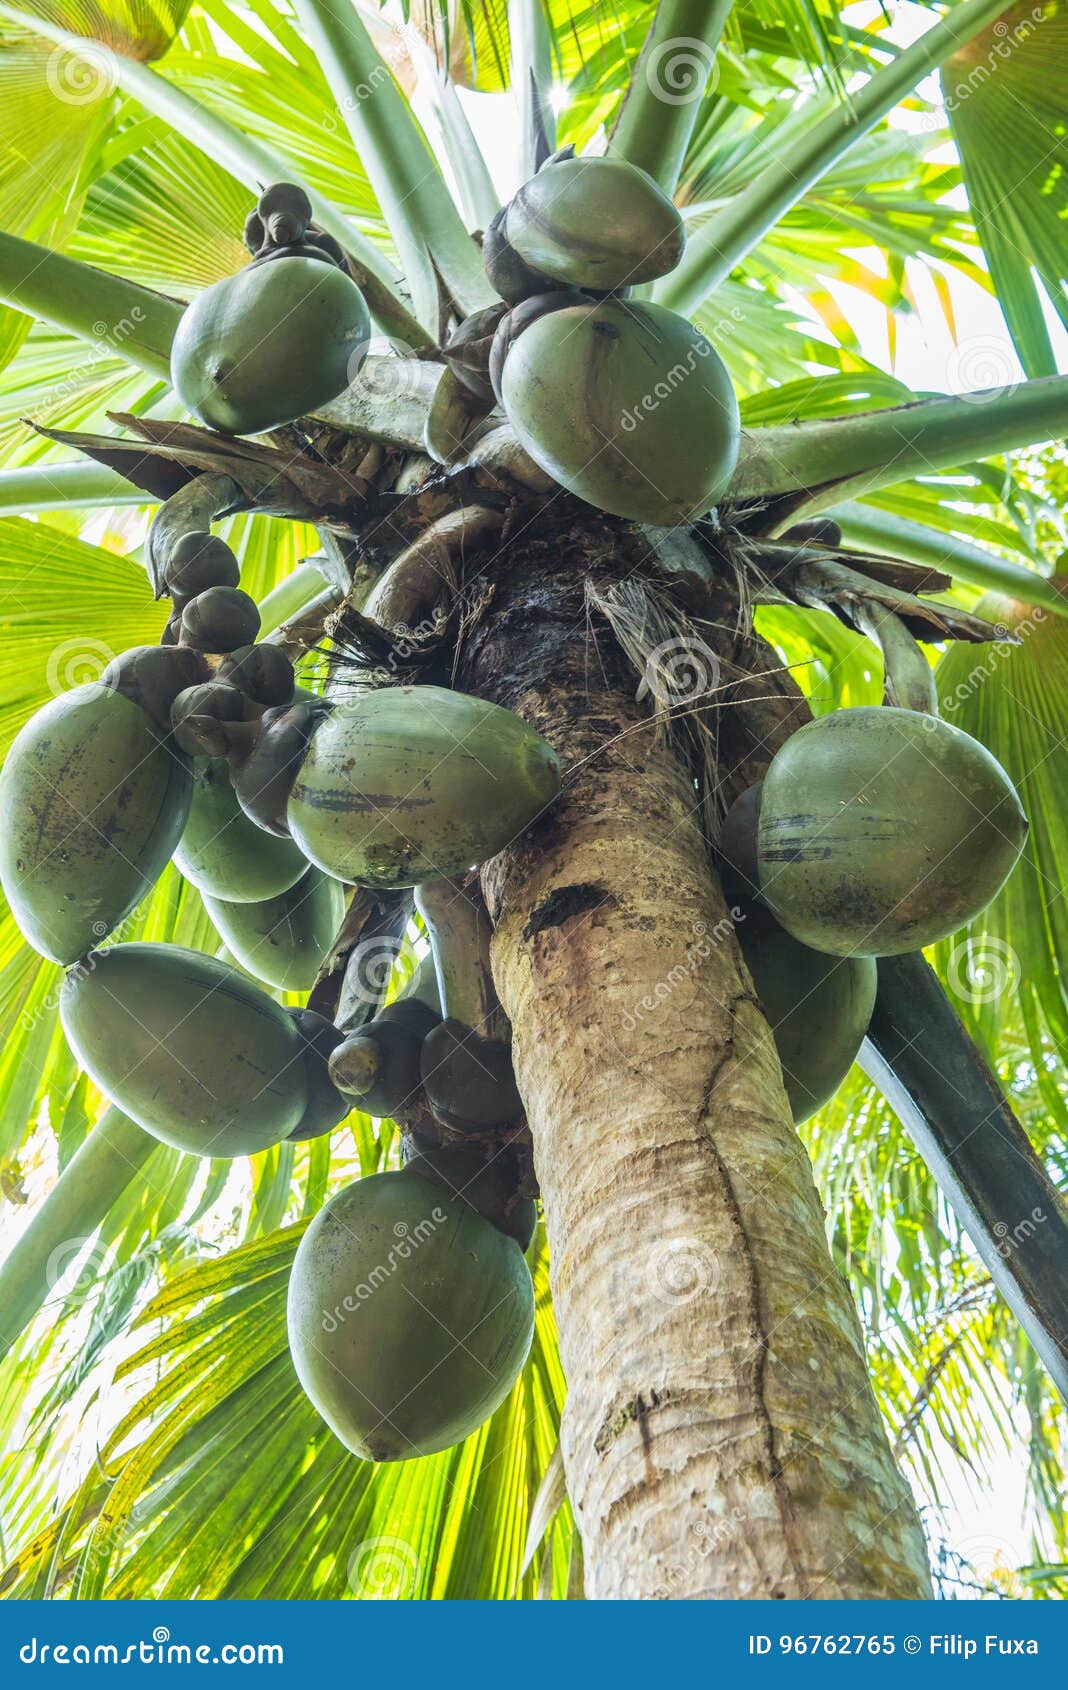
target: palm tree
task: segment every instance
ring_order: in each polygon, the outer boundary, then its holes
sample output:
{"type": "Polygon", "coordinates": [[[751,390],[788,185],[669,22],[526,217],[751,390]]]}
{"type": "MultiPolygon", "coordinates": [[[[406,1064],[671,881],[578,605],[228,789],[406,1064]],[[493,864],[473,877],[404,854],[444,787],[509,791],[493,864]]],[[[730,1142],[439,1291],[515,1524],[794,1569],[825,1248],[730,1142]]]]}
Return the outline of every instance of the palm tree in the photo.
{"type": "MultiPolygon", "coordinates": [[[[146,502],[160,525],[216,522],[241,559],[241,582],[320,688],[382,651],[369,595],[387,566],[429,556],[463,601],[450,621],[445,672],[460,690],[518,711],[557,748],[568,775],[556,810],[483,867],[495,987],[507,1019],[544,1213],[533,1247],[535,1341],[516,1388],[483,1428],[454,1450],[380,1468],[348,1455],[302,1394],[285,1345],[285,1290],[300,1234],[331,1192],[396,1162],[397,1129],[353,1110],[340,1132],[208,1164],[155,1142],[80,1074],[56,1020],[60,968],[31,952],[6,914],[2,939],[4,1196],[30,1216],[0,1273],[12,1458],[2,1492],[6,1587],[19,1594],[291,1596],[639,1596],[923,1597],[931,1577],[913,1489],[934,1500],[944,1443],[974,1461],[1025,1412],[1037,1532],[1028,1588],[1052,1591],[1064,1556],[1054,1384],[1064,1384],[1062,1222],[1051,1180],[1063,1172],[1066,1116],[1057,1080],[1066,1030],[1062,706],[1068,683],[1060,550],[1068,378],[1057,374],[1049,323],[1059,312],[1068,21],[1053,7],[955,0],[908,47],[810,0],[738,9],[704,0],[580,7],[549,1],[375,8],[341,0],[14,6],[0,0],[5,98],[0,213],[3,647],[2,746],[45,701],[165,627],[141,558],[146,502]],[[934,645],[944,715],[995,751],[1021,790],[1033,833],[1022,865],[988,910],[932,953],[945,992],[914,957],[895,996],[886,970],[866,1062],[891,1103],[858,1071],[798,1138],[773,1043],[731,924],[712,840],[723,813],[810,714],[882,699],[883,667],[888,689],[929,688],[934,645]],[[719,345],[742,399],[742,454],[716,513],[672,530],[619,520],[562,493],[498,413],[475,417],[441,345],[462,321],[499,304],[477,244],[501,203],[461,91],[508,88],[519,113],[521,182],[560,144],[646,169],[685,214],[686,255],[651,291],[719,345]],[[318,228],[340,243],[376,325],[370,358],[341,398],[255,444],[194,430],[170,389],[170,346],[186,300],[243,266],[242,225],[265,184],[302,181],[318,228]],[[939,393],[915,394],[865,360],[839,303],[841,285],[863,288],[895,327],[910,308],[920,259],[951,324],[955,279],[997,292],[1024,375],[997,344],[960,342],[939,393]],[[937,1061],[959,1061],[957,1106],[908,1063],[934,1019],[937,1061]],[[938,70],[956,154],[933,157],[942,122],[917,90],[938,70]],[[816,554],[782,534],[829,514],[816,554]],[[910,1033],[901,1008],[925,991],[933,1008],[910,1033]],[[993,1130],[972,1143],[960,1115],[978,1109],[993,1130]]],[[[378,997],[393,991],[423,943],[404,903],[356,893],[311,998],[332,1017],[370,958],[378,997]]],[[[218,939],[198,892],[171,866],[121,934],[215,951],[218,939]]]]}

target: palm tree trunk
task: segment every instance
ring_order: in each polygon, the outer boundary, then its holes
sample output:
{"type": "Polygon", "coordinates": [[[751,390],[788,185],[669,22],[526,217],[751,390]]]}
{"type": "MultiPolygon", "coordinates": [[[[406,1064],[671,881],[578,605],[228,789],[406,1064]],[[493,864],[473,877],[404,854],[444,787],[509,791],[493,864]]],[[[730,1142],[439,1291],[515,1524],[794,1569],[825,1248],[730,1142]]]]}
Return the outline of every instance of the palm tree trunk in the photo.
{"type": "Polygon", "coordinates": [[[604,1598],[920,1598],[930,1593],[923,1541],[911,1496],[893,1462],[869,1382],[859,1324],[845,1284],[832,1264],[810,1166],[789,1118],[779,1066],[695,819],[695,787],[670,747],[657,739],[612,635],[586,619],[584,579],[618,580],[633,567],[628,533],[594,521],[512,545],[463,653],[459,685],[517,709],[555,743],[574,772],[559,808],[483,872],[495,927],[493,971],[513,1029],[517,1077],[529,1117],[552,1257],[554,1302],[569,1393],[561,1435],[568,1486],[584,1545],[588,1595],[604,1598]]]}

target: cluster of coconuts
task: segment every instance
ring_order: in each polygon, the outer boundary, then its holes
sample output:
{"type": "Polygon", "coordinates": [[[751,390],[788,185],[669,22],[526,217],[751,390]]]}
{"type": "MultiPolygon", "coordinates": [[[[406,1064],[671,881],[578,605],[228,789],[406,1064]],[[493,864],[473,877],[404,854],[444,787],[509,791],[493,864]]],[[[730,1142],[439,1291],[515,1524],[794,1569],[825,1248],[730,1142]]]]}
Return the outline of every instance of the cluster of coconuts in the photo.
{"type": "Polygon", "coordinates": [[[342,923],[346,886],[412,888],[443,874],[462,875],[518,837],[558,795],[557,753],[513,713],[441,687],[370,689],[337,706],[298,686],[292,664],[277,646],[257,641],[261,620],[227,545],[203,531],[161,542],[163,585],[174,605],[160,645],[127,650],[100,677],[53,700],[19,732],[0,774],[6,826],[0,838],[0,881],[22,933],[41,954],[69,966],[59,997],[62,1025],[83,1069],[117,1106],[161,1142],[201,1156],[230,1158],[330,1131],[357,1104],[373,1114],[398,1113],[416,1091],[436,1132],[414,1126],[404,1141],[405,1168],[342,1192],[309,1230],[297,1259],[291,1308],[294,1360],[313,1400],[350,1448],[382,1460],[425,1453],[465,1437],[507,1394],[530,1346],[534,1298],[523,1252],[533,1232],[534,1203],[520,1194],[515,1154],[493,1136],[520,1115],[508,1048],[448,1014],[434,989],[389,1006],[352,1036],[312,1010],[283,1006],[270,991],[309,988],[342,923]],[[217,956],[167,943],[102,942],[136,908],[171,859],[198,890],[226,948],[217,956]],[[368,1256],[388,1234],[393,1284],[362,1324],[329,1323],[312,1341],[303,1330],[311,1296],[321,1311],[343,1305],[354,1276],[377,1287],[382,1269],[368,1256]],[[361,1216],[349,1259],[339,1266],[327,1247],[339,1213],[361,1216]],[[337,1366],[345,1365],[345,1409],[337,1408],[337,1366]],[[328,1379],[317,1372],[330,1350],[338,1351],[328,1379]],[[410,1305],[406,1324],[394,1319],[399,1299],[410,1305]],[[393,1403],[384,1430],[376,1417],[393,1403]]]}
{"type": "Polygon", "coordinates": [[[776,1039],[794,1120],[804,1120],[832,1096],[848,1071],[865,1036],[876,996],[876,958],[924,949],[976,918],[995,897],[1019,859],[1029,826],[1018,795],[1002,765],[974,738],[932,713],[883,705],[840,709],[810,721],[789,737],[773,758],[762,781],[741,793],[724,820],[718,847],[728,872],[728,889],[738,897],[738,940],[776,1039]]]}
{"type": "MultiPolygon", "coordinates": [[[[534,1294],[524,1252],[532,1239],[536,1215],[533,1199],[523,1194],[516,1154],[501,1132],[521,1114],[507,1049],[443,1013],[439,972],[424,962],[409,990],[332,1050],[328,1070],[335,1086],[364,1109],[404,1121],[401,1170],[365,1178],[336,1195],[313,1221],[299,1246],[291,1277],[287,1312],[290,1347],[299,1378],[309,1398],[347,1448],[371,1460],[397,1460],[435,1452],[469,1435],[507,1396],[527,1356],[533,1332],[534,1294]],[[429,1106],[430,1124],[417,1125],[419,1103],[429,1106]]],[[[450,965],[467,971],[470,958],[454,954],[450,965]]]]}
{"type": "MultiPolygon", "coordinates": [[[[737,403],[726,368],[708,339],[683,317],[659,305],[631,297],[632,289],[671,272],[684,250],[684,229],[678,210],[649,174],[622,159],[579,156],[566,147],[552,156],[493,219],[482,240],[486,272],[505,304],[480,311],[459,325],[443,352],[459,382],[487,408],[499,402],[529,455],[563,487],[603,512],[658,525],[674,524],[708,511],[726,489],[737,460],[740,424],[737,403]]],[[[244,232],[253,259],[242,271],[202,291],[181,317],[172,352],[172,382],[185,407],[209,427],[230,435],[261,433],[288,423],[336,399],[358,374],[369,344],[370,316],[339,244],[314,226],[309,198],[298,186],[277,183],[264,193],[244,232]]]]}
{"type": "MultiPolygon", "coordinates": [[[[709,341],[683,317],[659,305],[630,298],[630,289],[669,273],[681,258],[685,237],[680,213],[651,176],[626,161],[609,157],[579,158],[568,147],[553,155],[491,222],[483,241],[486,274],[510,309],[495,326],[488,358],[487,378],[526,452],[566,489],[603,512],[658,525],[675,524],[707,511],[725,491],[739,454],[739,412],[727,370],[709,341]]],[[[485,312],[468,326],[452,357],[471,379],[485,312]]]]}
{"type": "Polygon", "coordinates": [[[556,752],[508,710],[436,686],[369,690],[338,707],[297,686],[292,664],[276,646],[255,643],[259,611],[236,585],[237,562],[223,541],[195,532],[175,540],[163,561],[163,585],[176,598],[164,645],[128,650],[92,682],[54,699],[19,732],[0,774],[0,799],[10,820],[0,839],[0,880],[22,934],[45,956],[73,967],[63,990],[63,1014],[74,1046],[103,1090],[150,1133],[203,1154],[224,1155],[264,1149],[301,1127],[307,1098],[289,1058],[293,1037],[272,1048],[269,1029],[287,1014],[231,964],[163,945],[99,945],[143,899],[171,858],[199,890],[230,954],[258,982],[289,991],[309,988],[341,922],[345,885],[405,889],[442,874],[462,874],[509,844],[556,798],[561,777],[556,752]],[[209,1042],[248,1093],[243,1104],[221,1087],[214,1105],[192,1052],[209,1042]],[[246,1003],[262,996],[260,1021],[229,1037],[228,1006],[246,1003]],[[262,1082],[265,1061],[288,1069],[277,1098],[262,1082]],[[166,1085],[152,1085],[153,1051],[171,1074],[166,1085]]]}

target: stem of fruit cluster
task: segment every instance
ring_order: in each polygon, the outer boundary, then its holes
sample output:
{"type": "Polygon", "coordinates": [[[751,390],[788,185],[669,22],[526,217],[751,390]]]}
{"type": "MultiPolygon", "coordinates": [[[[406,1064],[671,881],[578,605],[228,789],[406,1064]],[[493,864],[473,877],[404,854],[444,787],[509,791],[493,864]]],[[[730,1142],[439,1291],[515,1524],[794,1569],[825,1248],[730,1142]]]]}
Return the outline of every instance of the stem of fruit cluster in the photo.
{"type": "Polygon", "coordinates": [[[686,149],[702,106],[702,96],[715,67],[716,52],[733,0],[661,0],[632,74],[607,149],[609,155],[624,159],[650,173],[669,196],[673,193],[680,176],[686,149]]]}
{"type": "Polygon", "coordinates": [[[490,958],[492,928],[477,880],[466,886],[459,882],[442,879],[423,883],[416,891],[415,902],[430,940],[442,1013],[472,1029],[485,1039],[507,1038],[509,1029],[494,988],[490,958]]]}
{"type": "Polygon", "coordinates": [[[655,290],[658,301],[685,315],[691,314],[849,149],[941,63],[981,31],[1005,9],[1005,0],[967,0],[950,8],[919,40],[878,71],[847,102],[837,102],[824,117],[801,128],[789,127],[788,147],[743,190],[689,231],[688,247],[681,263],[655,290]]]}
{"type": "Polygon", "coordinates": [[[0,233],[0,301],[97,345],[102,355],[123,357],[155,377],[170,381],[170,346],[184,308],[180,303],[139,285],[7,233],[0,233]]]}
{"type": "Polygon", "coordinates": [[[839,522],[847,544],[888,553],[911,562],[931,565],[944,570],[955,578],[988,591],[1002,592],[1025,603],[1039,605],[1060,617],[1068,617],[1068,601],[1043,575],[983,550],[968,541],[866,504],[847,502],[829,508],[825,513],[839,522]]]}
{"type": "Polygon", "coordinates": [[[938,716],[938,701],[933,669],[918,642],[900,617],[874,601],[857,603],[853,608],[853,616],[859,627],[881,650],[884,668],[884,703],[938,716]]]}
{"type": "Polygon", "coordinates": [[[115,1108],[110,1107],[79,1148],[0,1267],[0,1356],[5,1355],[44,1304],[53,1286],[53,1266],[57,1258],[68,1264],[72,1259],[72,1246],[90,1239],[128,1185],[160,1143],[115,1108]]]}

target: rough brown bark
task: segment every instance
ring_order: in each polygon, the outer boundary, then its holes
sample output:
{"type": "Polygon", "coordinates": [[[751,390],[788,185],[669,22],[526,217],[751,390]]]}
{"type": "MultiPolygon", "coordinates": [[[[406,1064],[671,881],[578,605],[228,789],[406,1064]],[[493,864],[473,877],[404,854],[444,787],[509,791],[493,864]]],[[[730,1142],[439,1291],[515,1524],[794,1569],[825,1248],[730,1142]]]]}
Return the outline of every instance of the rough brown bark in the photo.
{"type": "Polygon", "coordinates": [[[552,1256],[554,1300],[569,1391],[561,1437],[570,1494],[583,1537],[588,1594],[595,1597],[912,1598],[930,1594],[923,1542],[911,1497],[893,1463],[868,1379],[859,1324],[846,1287],[831,1263],[809,1164],[789,1118],[778,1065],[695,820],[697,792],[673,752],[656,738],[609,632],[586,621],[583,578],[617,579],[630,568],[627,536],[592,522],[565,537],[541,533],[494,566],[494,597],[467,642],[457,683],[518,710],[556,744],[574,771],[558,809],[483,873],[495,924],[494,965],[499,994],[513,1025],[516,1071],[530,1122],[552,1256]]]}

